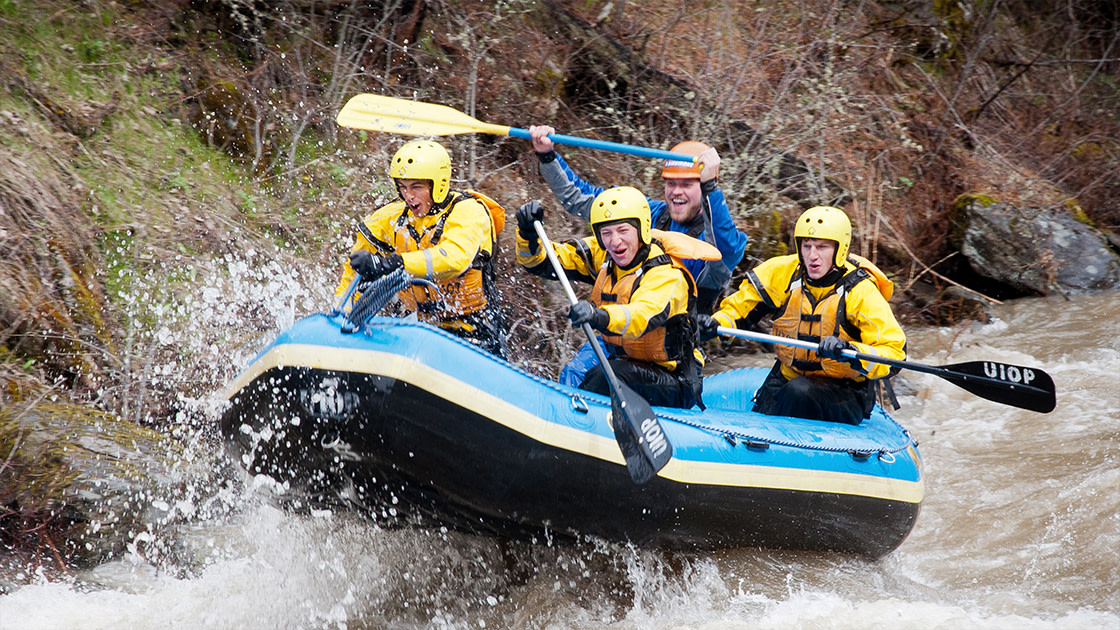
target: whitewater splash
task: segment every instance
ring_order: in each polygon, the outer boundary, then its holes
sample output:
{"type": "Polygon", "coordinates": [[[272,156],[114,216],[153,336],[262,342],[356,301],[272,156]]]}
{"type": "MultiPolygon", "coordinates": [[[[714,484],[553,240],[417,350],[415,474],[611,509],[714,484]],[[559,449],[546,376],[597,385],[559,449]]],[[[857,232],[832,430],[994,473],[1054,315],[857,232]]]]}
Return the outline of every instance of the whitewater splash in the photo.
{"type": "Polygon", "coordinates": [[[993,607],[958,598],[918,579],[921,572],[896,559],[877,564],[845,557],[758,551],[714,557],[651,553],[591,543],[579,548],[519,545],[445,531],[383,530],[351,515],[294,516],[261,504],[226,521],[183,532],[181,542],[191,548],[198,566],[177,576],[127,558],[96,569],[71,582],[32,584],[0,598],[0,627],[6,630],[197,629],[261,630],[283,628],[359,629],[388,628],[496,628],[811,629],[849,628],[888,619],[896,628],[1039,628],[1063,630],[1115,627],[1116,613],[1086,609],[1049,613],[1015,611],[1030,600],[1016,596],[993,607]]]}

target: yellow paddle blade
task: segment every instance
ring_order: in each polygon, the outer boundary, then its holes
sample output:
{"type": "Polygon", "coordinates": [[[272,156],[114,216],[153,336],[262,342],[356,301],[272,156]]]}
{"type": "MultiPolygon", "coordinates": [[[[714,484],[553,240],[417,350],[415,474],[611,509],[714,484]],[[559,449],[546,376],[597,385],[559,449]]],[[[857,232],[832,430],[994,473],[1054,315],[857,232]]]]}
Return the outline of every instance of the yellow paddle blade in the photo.
{"type": "Polygon", "coordinates": [[[341,126],[372,131],[386,132],[417,136],[443,136],[470,133],[481,133],[508,136],[510,127],[481,122],[459,111],[447,106],[372,94],[360,94],[351,98],[337,115],[337,123],[341,126]]]}

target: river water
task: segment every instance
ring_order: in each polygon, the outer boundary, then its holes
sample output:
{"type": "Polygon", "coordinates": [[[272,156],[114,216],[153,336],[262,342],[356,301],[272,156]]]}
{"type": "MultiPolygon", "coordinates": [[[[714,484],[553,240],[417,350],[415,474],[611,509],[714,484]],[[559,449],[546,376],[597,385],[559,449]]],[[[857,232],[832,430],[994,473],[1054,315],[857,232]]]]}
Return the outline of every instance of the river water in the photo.
{"type": "MultiPolygon", "coordinates": [[[[1115,380],[1120,364],[1120,292],[1088,296],[1022,300],[997,306],[993,323],[910,331],[910,360],[935,365],[987,359],[1041,368],[1052,376],[1058,388],[1056,411],[1043,415],[983,400],[937,377],[905,370],[897,419],[918,437],[925,464],[927,495],[914,531],[898,550],[877,561],[839,555],[746,549],[710,554],[658,553],[587,541],[575,547],[510,543],[451,532],[382,529],[349,513],[288,514],[273,507],[246,483],[228,485],[214,495],[226,508],[197,511],[163,542],[176,551],[155,562],[137,548],[119,560],[62,580],[33,575],[5,576],[17,586],[0,595],[0,630],[131,628],[136,629],[427,628],[660,629],[814,629],[884,627],[896,629],[1120,629],[1120,395],[1115,380]]],[[[736,365],[769,365],[770,357],[755,355],[733,360],[736,365]]],[[[288,314],[276,317],[278,327],[290,321],[295,309],[289,299],[288,314]]],[[[221,398],[216,382],[211,400],[221,398]]]]}

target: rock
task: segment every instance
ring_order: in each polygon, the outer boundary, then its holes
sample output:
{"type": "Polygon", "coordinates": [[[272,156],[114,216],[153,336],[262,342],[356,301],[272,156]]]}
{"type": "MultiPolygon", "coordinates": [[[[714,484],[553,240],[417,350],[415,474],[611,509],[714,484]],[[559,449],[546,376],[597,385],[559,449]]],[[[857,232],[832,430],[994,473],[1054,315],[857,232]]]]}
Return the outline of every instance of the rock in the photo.
{"type": "Polygon", "coordinates": [[[137,553],[155,555],[152,544],[163,529],[181,515],[190,495],[206,485],[190,478],[188,459],[178,441],[116,416],[71,403],[40,403],[34,405],[15,403],[0,408],[0,450],[8,459],[0,461],[0,533],[5,548],[60,568],[89,566],[129,549],[137,553]]]}
{"type": "Polygon", "coordinates": [[[970,193],[961,196],[954,203],[951,215],[953,226],[952,241],[977,275],[1007,286],[1022,295],[1047,295],[1052,292],[1079,293],[1120,288],[1120,255],[1111,247],[1107,235],[1089,224],[1074,211],[1020,207],[979,194],[970,193]]]}

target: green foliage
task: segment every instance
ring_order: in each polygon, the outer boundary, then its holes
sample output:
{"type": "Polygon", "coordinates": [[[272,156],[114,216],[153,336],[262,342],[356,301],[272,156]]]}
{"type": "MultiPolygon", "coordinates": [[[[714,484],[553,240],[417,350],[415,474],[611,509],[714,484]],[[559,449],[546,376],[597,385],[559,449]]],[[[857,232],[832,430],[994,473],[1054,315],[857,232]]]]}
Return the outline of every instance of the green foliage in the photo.
{"type": "Polygon", "coordinates": [[[169,190],[182,191],[188,188],[190,181],[181,173],[176,173],[165,181],[169,190]]]}
{"type": "Polygon", "coordinates": [[[112,49],[112,45],[104,40],[98,39],[92,40],[83,40],[79,43],[78,50],[79,58],[88,63],[98,63],[105,60],[108,56],[112,49]]]}
{"type": "Polygon", "coordinates": [[[338,184],[348,184],[347,170],[342,165],[335,162],[331,162],[326,166],[329,176],[338,184]]]}
{"type": "Polygon", "coordinates": [[[1065,205],[1070,214],[1076,221],[1092,227],[1097,227],[1096,223],[1087,215],[1076,198],[1073,198],[1066,200],[1065,205]]]}
{"type": "Polygon", "coordinates": [[[262,205],[261,200],[255,195],[243,189],[237,189],[234,193],[239,202],[239,207],[244,214],[250,218],[257,218],[257,208],[262,205]]]}
{"type": "MultiPolygon", "coordinates": [[[[971,33],[973,26],[972,16],[966,5],[958,0],[935,0],[932,4],[932,12],[941,20],[943,27],[943,32],[948,41],[944,56],[956,59],[964,56],[964,45],[971,33]]],[[[978,5],[971,8],[971,11],[987,10],[978,5]]]]}
{"type": "Polygon", "coordinates": [[[955,213],[973,203],[975,203],[986,208],[994,205],[1000,202],[996,198],[984,193],[977,191],[965,193],[957,197],[952,204],[952,210],[955,213]]]}

